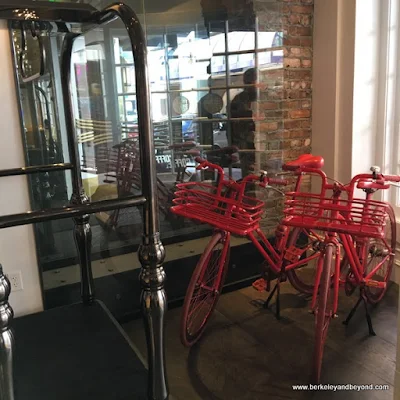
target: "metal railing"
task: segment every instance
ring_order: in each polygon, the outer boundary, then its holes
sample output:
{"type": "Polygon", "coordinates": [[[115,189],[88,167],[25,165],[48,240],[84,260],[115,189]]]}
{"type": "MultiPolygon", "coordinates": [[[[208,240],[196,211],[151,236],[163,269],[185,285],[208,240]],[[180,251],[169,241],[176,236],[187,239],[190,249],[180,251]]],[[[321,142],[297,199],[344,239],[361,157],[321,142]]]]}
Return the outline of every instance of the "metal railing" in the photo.
{"type": "MultiPolygon", "coordinates": [[[[127,6],[121,3],[115,4],[99,11],[88,5],[72,3],[24,2],[16,1],[0,5],[0,19],[17,20],[24,21],[20,28],[40,29],[40,22],[75,23],[87,23],[88,27],[104,24],[118,18],[124,23],[131,41],[135,63],[138,112],[138,123],[140,142],[140,158],[142,173],[142,195],[90,203],[83,189],[77,140],[75,131],[70,89],[71,57],[74,40],[80,35],[72,32],[65,33],[61,56],[61,82],[63,97],[70,163],[17,168],[0,171],[0,177],[31,174],[71,169],[73,192],[69,207],[30,211],[0,217],[0,229],[3,228],[70,217],[75,218],[74,234],[80,262],[81,274],[81,292],[83,303],[88,304],[94,300],[94,286],[90,255],[91,241],[91,228],[89,222],[89,214],[112,209],[141,205],[144,209],[143,216],[143,241],[139,251],[139,258],[142,266],[140,277],[142,287],[141,301],[148,347],[148,362],[149,366],[148,385],[148,398],[154,400],[164,400],[169,398],[164,352],[164,318],[167,307],[167,302],[164,287],[165,273],[162,265],[165,257],[165,251],[160,238],[159,228],[156,169],[152,124],[150,116],[150,93],[148,80],[147,49],[143,29],[135,13],[127,6]]],[[[12,369],[12,360],[13,346],[10,328],[12,312],[11,317],[3,321],[2,331],[4,351],[5,357],[1,357],[2,369],[0,380],[0,398],[8,400],[14,400],[12,369]]],[[[9,291],[6,290],[2,304],[9,309],[8,298],[9,291]]]]}

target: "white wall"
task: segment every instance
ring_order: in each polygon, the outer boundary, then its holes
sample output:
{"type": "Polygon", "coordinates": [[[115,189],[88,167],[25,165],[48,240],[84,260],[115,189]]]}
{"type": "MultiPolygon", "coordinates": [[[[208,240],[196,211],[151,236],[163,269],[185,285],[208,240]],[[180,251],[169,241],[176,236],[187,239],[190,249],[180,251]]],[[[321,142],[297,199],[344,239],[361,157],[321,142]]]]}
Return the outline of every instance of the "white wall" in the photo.
{"type": "MultiPolygon", "coordinates": [[[[347,181],[349,177],[357,173],[368,171],[371,165],[380,165],[385,168],[386,164],[384,159],[379,159],[378,147],[384,149],[384,143],[380,142],[378,132],[385,128],[380,121],[385,106],[381,92],[386,89],[378,82],[380,71],[386,71],[382,67],[383,53],[387,48],[379,42],[383,29],[390,29],[382,25],[382,21],[386,16],[381,14],[389,0],[315,0],[314,19],[313,115],[312,138],[312,153],[323,155],[326,160],[326,173],[342,181],[347,181]]],[[[397,361],[394,399],[400,399],[400,346],[397,346],[397,361]]],[[[398,331],[400,334],[400,317],[398,317],[398,331]]]]}
{"type": "MultiPolygon", "coordinates": [[[[354,56],[355,16],[355,0],[314,0],[313,64],[312,141],[311,145],[313,154],[322,156],[325,160],[324,170],[328,176],[346,182],[351,178],[352,145],[352,120],[354,56]]],[[[321,182],[316,180],[313,184],[313,190],[317,190],[321,182]]]]}
{"type": "MultiPolygon", "coordinates": [[[[21,270],[24,290],[16,292],[11,294],[10,301],[16,316],[43,310],[37,261],[34,235],[32,226],[21,226],[12,228],[0,230],[0,261],[6,273],[21,270]]],[[[1,139],[0,154],[0,169],[20,167],[25,165],[20,125],[11,57],[9,33],[5,21],[0,21],[0,135],[1,139]]],[[[23,212],[30,209],[27,181],[25,177],[11,177],[7,178],[0,178],[0,211],[1,215],[23,212]]]]}
{"type": "Polygon", "coordinates": [[[356,26],[354,92],[353,119],[353,129],[354,145],[352,153],[352,174],[362,173],[369,170],[370,167],[377,164],[376,156],[376,139],[378,100],[379,46],[378,48],[379,32],[379,26],[380,8],[378,2],[382,0],[357,0],[356,26]]]}

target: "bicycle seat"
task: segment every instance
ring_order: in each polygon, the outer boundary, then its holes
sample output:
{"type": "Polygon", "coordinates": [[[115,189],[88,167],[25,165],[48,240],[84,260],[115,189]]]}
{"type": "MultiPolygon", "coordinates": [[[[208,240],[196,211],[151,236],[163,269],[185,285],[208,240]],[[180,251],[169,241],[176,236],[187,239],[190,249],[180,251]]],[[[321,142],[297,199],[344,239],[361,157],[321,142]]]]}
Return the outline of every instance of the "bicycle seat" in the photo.
{"type": "Polygon", "coordinates": [[[209,150],[207,152],[208,155],[231,155],[238,152],[239,150],[240,149],[236,146],[232,145],[233,146],[229,146],[221,148],[209,150]]]}
{"type": "Polygon", "coordinates": [[[282,167],[283,170],[291,171],[304,168],[318,169],[322,169],[324,165],[324,161],[323,157],[319,156],[315,156],[311,154],[304,154],[300,156],[296,159],[296,160],[285,163],[282,167]]]}
{"type": "Polygon", "coordinates": [[[187,149],[190,148],[196,147],[196,143],[194,142],[184,142],[182,143],[175,143],[170,145],[169,148],[169,149],[176,150],[182,150],[182,151],[187,149]]]}

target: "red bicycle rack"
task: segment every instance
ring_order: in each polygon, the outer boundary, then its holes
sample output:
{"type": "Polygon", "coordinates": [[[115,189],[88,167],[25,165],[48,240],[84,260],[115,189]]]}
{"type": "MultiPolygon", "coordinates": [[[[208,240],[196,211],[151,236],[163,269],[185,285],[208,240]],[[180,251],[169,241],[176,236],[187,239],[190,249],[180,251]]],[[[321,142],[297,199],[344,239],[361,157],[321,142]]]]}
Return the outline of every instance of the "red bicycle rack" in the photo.
{"type": "Polygon", "coordinates": [[[284,211],[285,217],[282,223],[285,225],[306,228],[310,228],[352,235],[379,238],[383,237],[385,232],[384,228],[389,206],[383,202],[367,199],[355,199],[349,200],[340,198],[340,199],[325,198],[315,194],[292,192],[287,194],[287,198],[284,211]]]}
{"type": "Polygon", "coordinates": [[[201,222],[209,224],[213,226],[224,230],[228,229],[231,233],[239,235],[245,235],[257,228],[263,211],[264,204],[262,201],[243,195],[240,200],[234,198],[240,191],[230,188],[229,181],[225,181],[217,186],[205,183],[193,182],[178,184],[173,201],[174,205],[170,210],[175,214],[201,222]]]}

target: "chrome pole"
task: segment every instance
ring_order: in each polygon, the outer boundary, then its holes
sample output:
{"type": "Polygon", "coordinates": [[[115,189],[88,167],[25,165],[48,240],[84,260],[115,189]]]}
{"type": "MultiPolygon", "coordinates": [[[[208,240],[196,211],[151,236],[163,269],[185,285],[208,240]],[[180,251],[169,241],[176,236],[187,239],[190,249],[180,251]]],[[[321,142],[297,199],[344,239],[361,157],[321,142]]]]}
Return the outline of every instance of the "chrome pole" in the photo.
{"type": "Polygon", "coordinates": [[[13,318],[13,311],[8,301],[11,290],[11,286],[9,280],[4,274],[0,263],[0,328],[1,332],[0,337],[1,342],[0,351],[0,363],[1,367],[0,372],[0,400],[14,400],[13,362],[14,344],[14,337],[10,326],[13,318]]]}
{"type": "MultiPolygon", "coordinates": [[[[72,170],[72,181],[73,191],[70,202],[71,206],[81,206],[89,204],[89,199],[85,193],[82,182],[79,153],[73,121],[74,119],[70,89],[71,63],[71,59],[73,44],[76,34],[67,33],[64,38],[61,54],[61,80],[65,117],[65,122],[68,135],[68,147],[70,162],[74,167],[72,170]]],[[[94,299],[94,283],[91,262],[91,256],[92,234],[89,220],[91,215],[87,214],[82,215],[74,218],[74,237],[80,262],[81,278],[81,295],[83,303],[90,304],[94,299]]]]}
{"type": "Polygon", "coordinates": [[[140,155],[143,195],[146,199],[143,216],[144,228],[143,240],[139,250],[139,258],[142,266],[140,277],[142,287],[141,300],[147,342],[149,370],[148,387],[148,399],[155,400],[166,400],[169,396],[166,374],[164,336],[164,319],[167,308],[167,302],[164,284],[166,277],[163,265],[165,251],[160,238],[159,228],[156,168],[150,105],[150,94],[147,61],[147,50],[145,36],[141,25],[135,13],[126,5],[119,3],[108,7],[98,14],[98,22],[103,23],[108,22],[116,17],[120,18],[125,25],[131,41],[135,65],[136,89],[137,96],[140,155]]]}

